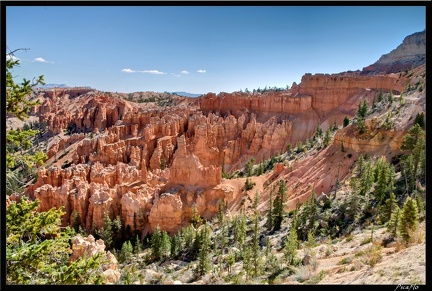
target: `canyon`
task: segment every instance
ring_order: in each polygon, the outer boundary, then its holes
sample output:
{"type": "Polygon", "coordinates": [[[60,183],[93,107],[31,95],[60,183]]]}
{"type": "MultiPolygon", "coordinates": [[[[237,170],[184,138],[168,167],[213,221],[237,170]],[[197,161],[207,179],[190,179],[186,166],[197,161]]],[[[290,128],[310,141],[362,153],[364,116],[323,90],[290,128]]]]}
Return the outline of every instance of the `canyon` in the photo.
{"type": "MultiPolygon", "coordinates": [[[[313,191],[319,196],[326,195],[336,187],[336,183],[350,175],[355,162],[361,153],[386,156],[389,160],[400,153],[400,145],[416,114],[425,111],[425,94],[414,95],[403,122],[397,123],[393,130],[388,131],[373,125],[380,120],[368,119],[369,135],[359,136],[352,126],[342,127],[344,119],[354,117],[361,102],[366,101],[370,106],[382,91],[397,96],[406,91],[408,84],[414,85],[418,80],[393,70],[400,55],[393,53],[360,72],[346,72],[338,74],[305,74],[299,84],[293,83],[291,88],[282,91],[215,93],[208,93],[196,98],[169,95],[171,105],[165,106],[152,102],[136,102],[127,98],[128,94],[104,92],[88,88],[57,88],[40,90],[37,96],[42,103],[32,108],[31,115],[41,123],[47,123],[49,137],[47,144],[48,159],[45,167],[39,168],[37,180],[25,189],[25,195],[41,201],[39,211],[46,211],[54,207],[64,207],[63,226],[73,223],[73,214],[77,213],[82,227],[88,230],[101,229],[106,212],[111,219],[120,217],[124,228],[140,232],[143,237],[153,232],[157,226],[171,234],[175,234],[183,227],[189,225],[195,209],[203,219],[210,219],[216,215],[221,201],[228,206],[230,212],[235,213],[251,205],[253,196],[257,190],[261,197],[259,209],[266,210],[270,192],[279,180],[285,180],[289,189],[287,209],[292,210],[298,202],[302,203],[308,200],[313,191]],[[301,155],[292,161],[275,164],[273,170],[250,179],[256,184],[252,191],[245,190],[245,177],[223,178],[223,174],[241,171],[252,158],[256,164],[285,153],[290,145],[294,146],[311,138],[319,126],[324,131],[335,126],[339,128],[330,145],[321,151],[307,155],[301,155]],[[379,73],[372,73],[380,64],[379,73]],[[346,149],[341,153],[341,143],[346,149]]],[[[414,76],[420,76],[427,70],[424,63],[416,66],[414,76]]],[[[402,43],[410,49],[419,49],[409,40],[402,43]]],[[[144,100],[153,93],[142,92],[144,100]]]]}

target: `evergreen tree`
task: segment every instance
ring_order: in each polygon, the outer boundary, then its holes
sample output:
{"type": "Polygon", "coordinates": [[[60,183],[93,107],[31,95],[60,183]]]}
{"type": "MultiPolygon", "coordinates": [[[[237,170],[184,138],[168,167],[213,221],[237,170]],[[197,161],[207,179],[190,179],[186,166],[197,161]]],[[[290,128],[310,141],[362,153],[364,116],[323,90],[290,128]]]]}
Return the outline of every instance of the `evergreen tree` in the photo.
{"type": "Polygon", "coordinates": [[[318,125],[315,132],[315,137],[319,138],[322,137],[323,133],[323,132],[320,126],[318,125]]]}
{"type": "Polygon", "coordinates": [[[197,275],[202,276],[207,273],[210,269],[211,268],[210,249],[211,242],[210,237],[210,230],[209,228],[205,223],[201,229],[199,236],[200,238],[200,244],[198,254],[197,275]]]}
{"type": "Polygon", "coordinates": [[[405,202],[402,210],[400,222],[399,227],[399,231],[402,238],[407,242],[412,238],[412,233],[415,232],[418,226],[419,217],[418,214],[418,209],[416,200],[411,198],[412,197],[408,197],[405,202]]]}
{"type": "Polygon", "coordinates": [[[362,197],[363,196],[370,191],[371,188],[374,183],[375,177],[374,167],[371,160],[369,159],[360,167],[364,170],[360,172],[359,183],[359,193],[362,197]]]}
{"type": "Polygon", "coordinates": [[[420,112],[422,113],[417,113],[417,114],[414,120],[414,124],[418,124],[424,131],[425,129],[425,123],[424,116],[424,112],[420,112]]]}
{"type": "Polygon", "coordinates": [[[275,230],[280,230],[281,226],[285,212],[285,207],[284,203],[286,202],[287,196],[287,191],[288,189],[284,180],[280,180],[279,183],[279,188],[275,198],[274,205],[274,222],[273,220],[275,230]]]}
{"type": "Polygon", "coordinates": [[[284,252],[284,256],[287,261],[288,265],[293,265],[296,263],[297,259],[298,239],[296,228],[292,225],[290,229],[289,234],[286,238],[285,241],[284,252]]]}
{"type": "Polygon", "coordinates": [[[390,105],[392,104],[394,100],[392,91],[391,90],[388,96],[388,101],[390,105]]]}
{"type": "Polygon", "coordinates": [[[151,236],[150,242],[153,258],[154,256],[155,260],[158,260],[162,258],[162,233],[160,229],[159,225],[157,225],[152,235],[151,236]]]}
{"type": "Polygon", "coordinates": [[[330,144],[331,138],[331,132],[330,128],[326,128],[328,129],[326,130],[323,142],[324,143],[324,147],[326,147],[330,144]]]}
{"type": "Polygon", "coordinates": [[[398,235],[398,230],[400,222],[401,215],[401,211],[398,205],[396,204],[394,208],[392,208],[392,212],[391,213],[390,218],[387,225],[387,229],[390,233],[392,237],[397,237],[398,235]]]}
{"type": "Polygon", "coordinates": [[[364,101],[359,103],[358,107],[357,116],[362,119],[366,119],[365,118],[368,114],[369,110],[368,105],[365,99],[364,101]]]}
{"type": "Polygon", "coordinates": [[[136,235],[135,240],[134,249],[133,247],[133,252],[134,254],[138,254],[141,253],[142,249],[141,243],[140,239],[138,235],[136,235]]]}
{"type": "MultiPolygon", "coordinates": [[[[425,147],[426,149],[425,140],[425,131],[417,123],[413,125],[405,136],[401,146],[401,150],[408,151],[408,156],[411,155],[412,157],[412,168],[408,170],[412,170],[412,175],[410,175],[409,186],[409,191],[414,190],[415,186],[415,182],[419,173],[424,173],[425,171],[422,166],[425,165],[425,147]]],[[[409,166],[410,164],[405,163],[409,166]]]]}
{"type": "Polygon", "coordinates": [[[201,225],[202,221],[202,220],[198,212],[196,204],[194,204],[192,208],[192,217],[190,221],[192,225],[196,228],[197,228],[201,225]]]}
{"type": "Polygon", "coordinates": [[[236,216],[233,222],[234,224],[234,239],[235,243],[239,246],[241,250],[243,250],[246,238],[247,224],[246,226],[247,220],[246,216],[244,213],[240,213],[240,214],[236,216]]]}
{"type": "Polygon", "coordinates": [[[193,244],[193,243],[195,240],[196,234],[196,230],[193,226],[192,224],[184,228],[182,228],[182,241],[184,242],[184,246],[186,251],[192,250],[193,244]]]}
{"type": "Polygon", "coordinates": [[[380,90],[380,94],[379,92],[378,100],[376,101],[381,102],[383,99],[383,92],[381,88],[380,90]]]}
{"type": "Polygon", "coordinates": [[[74,210],[73,212],[72,210],[71,220],[70,218],[71,224],[71,228],[72,226],[76,233],[79,233],[81,228],[81,220],[78,211],[74,210]]]}
{"type": "Polygon", "coordinates": [[[392,192],[391,191],[390,197],[386,199],[385,203],[384,220],[383,222],[389,221],[391,218],[391,216],[394,211],[398,206],[395,194],[392,192]]]}
{"type": "Polygon", "coordinates": [[[221,223],[222,225],[224,218],[224,203],[222,199],[220,199],[218,203],[218,210],[217,217],[220,225],[221,223]]]}
{"type": "Polygon", "coordinates": [[[245,166],[245,170],[247,177],[249,177],[253,176],[253,163],[255,162],[255,158],[251,158],[246,164],[245,166]]]}
{"type": "Polygon", "coordinates": [[[31,201],[24,196],[20,201],[11,201],[6,207],[6,222],[5,235],[6,251],[5,255],[6,261],[5,275],[7,285],[26,284],[48,285],[55,284],[103,284],[102,267],[107,261],[103,253],[99,253],[93,256],[83,256],[74,261],[70,261],[71,247],[71,241],[75,231],[69,227],[61,227],[61,218],[65,213],[62,207],[58,209],[53,208],[45,212],[38,212],[40,200],[31,201]]]}
{"type": "Polygon", "coordinates": [[[376,183],[374,192],[376,201],[379,203],[383,202],[385,198],[392,190],[393,192],[392,177],[391,166],[387,162],[384,157],[378,158],[375,168],[375,177],[376,183]]]}
{"type": "MultiPolygon", "coordinates": [[[[6,150],[6,194],[9,195],[16,192],[21,193],[26,182],[34,178],[36,172],[36,168],[42,166],[48,155],[41,151],[28,151],[33,144],[32,139],[41,132],[35,129],[28,129],[6,130],[6,142],[5,146],[6,150]]],[[[31,94],[34,87],[40,84],[45,84],[43,75],[36,78],[34,82],[24,79],[21,84],[15,83],[13,75],[13,68],[20,65],[20,61],[15,57],[14,53],[19,50],[28,50],[26,49],[18,49],[13,51],[9,51],[6,56],[6,107],[7,120],[11,115],[23,121],[27,118],[31,107],[39,104],[39,99],[31,100],[31,94]]]]}
{"type": "Polygon", "coordinates": [[[348,126],[350,121],[348,117],[346,115],[343,121],[343,127],[344,127],[348,126]]]}
{"type": "Polygon", "coordinates": [[[182,238],[180,232],[180,230],[177,234],[172,236],[170,246],[171,244],[171,249],[170,251],[171,257],[175,257],[174,258],[178,256],[182,250],[182,238]]]}
{"type": "Polygon", "coordinates": [[[133,247],[130,241],[125,241],[127,242],[124,242],[121,249],[120,258],[120,262],[123,263],[130,261],[130,260],[132,257],[133,251],[133,247]]]}
{"type": "Polygon", "coordinates": [[[160,250],[161,254],[161,258],[164,259],[168,258],[170,256],[171,246],[171,242],[169,237],[167,231],[163,230],[161,233],[161,248],[160,250]]]}
{"type": "Polygon", "coordinates": [[[108,250],[111,249],[113,242],[113,238],[112,221],[110,217],[108,212],[105,212],[104,215],[103,221],[103,225],[101,229],[96,229],[96,234],[104,241],[105,245],[108,250]]]}
{"type": "Polygon", "coordinates": [[[253,231],[251,245],[252,258],[253,270],[253,275],[254,277],[258,276],[261,272],[260,256],[259,237],[260,231],[259,222],[260,214],[258,210],[259,198],[258,192],[256,192],[254,197],[253,210],[254,208],[253,225],[253,231]]]}
{"type": "Polygon", "coordinates": [[[269,194],[269,198],[268,202],[269,204],[267,212],[267,221],[266,226],[267,224],[267,229],[270,230],[273,228],[273,194],[274,188],[272,188],[269,194]]]}

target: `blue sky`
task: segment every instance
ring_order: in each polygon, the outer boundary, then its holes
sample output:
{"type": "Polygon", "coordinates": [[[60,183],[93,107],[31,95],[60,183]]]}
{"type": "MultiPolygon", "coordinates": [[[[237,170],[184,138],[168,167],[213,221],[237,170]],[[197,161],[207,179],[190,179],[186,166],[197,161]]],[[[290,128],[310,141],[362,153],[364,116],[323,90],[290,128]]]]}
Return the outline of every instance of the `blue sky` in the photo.
{"type": "Polygon", "coordinates": [[[304,73],[334,73],[360,69],[377,61],[381,55],[388,53],[402,43],[403,39],[410,34],[424,30],[426,26],[426,6],[206,6],[7,6],[6,11],[6,42],[9,49],[26,48],[31,50],[15,52],[21,63],[14,71],[17,81],[44,75],[46,83],[66,84],[70,86],[88,86],[102,91],[123,92],[151,91],[162,92],[185,91],[190,93],[227,92],[270,86],[285,87],[295,82],[299,83],[304,73]]]}

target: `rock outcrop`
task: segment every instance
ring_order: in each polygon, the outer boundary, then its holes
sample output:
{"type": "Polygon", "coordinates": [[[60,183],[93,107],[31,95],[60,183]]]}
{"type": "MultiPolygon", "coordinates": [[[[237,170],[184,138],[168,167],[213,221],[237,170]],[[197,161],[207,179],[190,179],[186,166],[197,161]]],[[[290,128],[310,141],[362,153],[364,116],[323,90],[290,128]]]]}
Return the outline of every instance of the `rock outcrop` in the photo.
{"type": "MultiPolygon", "coordinates": [[[[116,95],[95,91],[48,91],[42,98],[42,105],[32,109],[41,122],[46,122],[51,134],[61,137],[49,143],[47,167],[40,170],[37,181],[25,189],[25,195],[41,200],[40,211],[63,206],[66,213],[63,218],[63,226],[75,223],[71,218],[78,213],[80,225],[89,230],[102,227],[105,213],[112,219],[120,217],[124,227],[133,231],[139,231],[144,235],[152,233],[157,226],[173,234],[189,223],[195,206],[202,218],[209,219],[216,214],[221,201],[233,211],[241,207],[244,183],[225,183],[221,173],[241,170],[252,157],[257,164],[286,151],[288,144],[295,145],[313,136],[318,126],[325,130],[331,126],[342,124],[344,117],[353,118],[360,102],[367,100],[370,104],[380,91],[398,94],[406,89],[408,77],[400,74],[366,75],[356,73],[304,75],[300,84],[294,84],[289,90],[258,93],[209,93],[194,99],[176,96],[172,106],[160,107],[151,102],[134,103],[116,95]]],[[[336,179],[347,174],[360,151],[387,150],[383,142],[392,149],[398,149],[404,129],[392,131],[373,131],[374,135],[361,141],[346,128],[337,133],[331,146],[317,155],[289,165],[277,164],[266,185],[270,185],[274,179],[287,179],[291,201],[306,201],[313,186],[318,195],[331,191],[336,179]],[[342,141],[352,157],[337,154],[342,141]],[[340,156],[329,164],[329,158],[334,155],[340,156]]],[[[418,41],[414,38],[406,41],[415,45],[418,41]]]]}
{"type": "Polygon", "coordinates": [[[410,70],[416,67],[426,63],[426,30],[421,32],[417,32],[406,37],[400,45],[389,53],[381,56],[379,60],[373,64],[364,68],[361,73],[362,75],[385,74],[401,72],[406,70],[410,70]]]}

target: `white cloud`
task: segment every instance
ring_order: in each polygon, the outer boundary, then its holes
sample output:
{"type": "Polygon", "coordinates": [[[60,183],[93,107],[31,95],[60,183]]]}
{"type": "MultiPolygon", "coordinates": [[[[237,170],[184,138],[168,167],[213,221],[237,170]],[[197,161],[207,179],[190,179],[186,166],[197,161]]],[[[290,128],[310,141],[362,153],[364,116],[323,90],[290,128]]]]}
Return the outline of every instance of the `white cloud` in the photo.
{"type": "Polygon", "coordinates": [[[197,70],[198,73],[206,73],[206,70],[197,70]]]}
{"type": "Polygon", "coordinates": [[[189,72],[185,70],[181,71],[181,74],[189,74],[189,72]]]}
{"type": "Polygon", "coordinates": [[[34,59],[33,62],[49,63],[53,63],[55,62],[45,60],[45,59],[41,57],[38,57],[34,59]]]}
{"type": "Polygon", "coordinates": [[[13,59],[11,60],[15,61],[20,59],[14,56],[15,55],[11,55],[7,54],[6,56],[6,60],[8,60],[13,59]]]}
{"type": "Polygon", "coordinates": [[[157,70],[142,70],[144,71],[139,71],[143,73],[154,74],[168,74],[157,70]]]}
{"type": "Polygon", "coordinates": [[[127,68],[128,69],[123,69],[120,71],[127,73],[143,73],[152,74],[156,74],[160,75],[167,74],[167,73],[156,70],[134,70],[127,68]]]}
{"type": "Polygon", "coordinates": [[[174,73],[170,73],[176,77],[180,77],[182,76],[174,73]]]}

